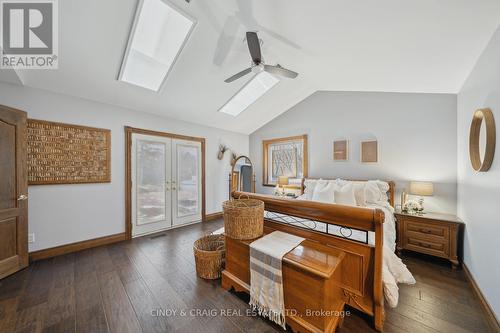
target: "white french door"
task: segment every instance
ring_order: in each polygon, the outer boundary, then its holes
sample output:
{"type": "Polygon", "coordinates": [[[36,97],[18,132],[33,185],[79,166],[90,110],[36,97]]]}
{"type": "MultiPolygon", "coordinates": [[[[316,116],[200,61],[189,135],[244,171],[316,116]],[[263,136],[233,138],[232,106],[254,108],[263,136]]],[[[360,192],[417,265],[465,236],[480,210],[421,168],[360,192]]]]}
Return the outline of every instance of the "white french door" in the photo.
{"type": "Polygon", "coordinates": [[[132,189],[132,236],[138,236],[156,232],[187,223],[201,221],[202,202],[201,191],[201,142],[179,140],[166,137],[132,133],[132,159],[131,163],[132,189]]]}
{"type": "Polygon", "coordinates": [[[173,221],[173,225],[178,225],[201,220],[202,214],[202,190],[201,183],[202,173],[201,142],[173,139],[172,144],[172,198],[173,208],[172,213],[173,221]]]}

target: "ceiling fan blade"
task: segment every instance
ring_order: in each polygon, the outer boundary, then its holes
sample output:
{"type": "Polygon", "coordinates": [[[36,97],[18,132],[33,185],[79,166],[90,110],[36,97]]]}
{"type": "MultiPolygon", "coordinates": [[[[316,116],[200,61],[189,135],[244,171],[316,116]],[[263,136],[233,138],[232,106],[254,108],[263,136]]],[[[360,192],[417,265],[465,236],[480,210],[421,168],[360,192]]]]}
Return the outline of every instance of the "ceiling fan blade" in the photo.
{"type": "Polygon", "coordinates": [[[249,31],[250,32],[246,32],[246,36],[247,42],[251,56],[253,62],[258,65],[262,62],[260,43],[257,33],[249,31]]]}
{"type": "Polygon", "coordinates": [[[223,82],[229,83],[238,79],[243,76],[247,75],[248,74],[252,71],[251,68],[248,68],[230,77],[223,82]]]}
{"type": "Polygon", "coordinates": [[[272,74],[274,74],[290,78],[296,78],[298,75],[299,74],[295,72],[282,67],[279,64],[275,66],[270,65],[266,65],[264,66],[264,70],[272,74]]]}

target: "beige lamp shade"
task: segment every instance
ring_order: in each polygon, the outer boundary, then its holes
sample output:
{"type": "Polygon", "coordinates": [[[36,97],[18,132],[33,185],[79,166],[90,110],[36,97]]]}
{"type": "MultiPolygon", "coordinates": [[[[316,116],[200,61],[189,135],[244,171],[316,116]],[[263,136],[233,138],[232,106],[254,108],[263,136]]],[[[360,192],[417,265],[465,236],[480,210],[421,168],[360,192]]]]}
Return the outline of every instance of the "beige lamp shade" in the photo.
{"type": "Polygon", "coordinates": [[[413,181],[411,182],[410,183],[410,194],[414,195],[425,196],[432,196],[433,194],[434,187],[432,182],[413,181]]]}
{"type": "Polygon", "coordinates": [[[289,178],[285,176],[279,176],[278,179],[278,185],[281,186],[288,185],[289,183],[289,178]]]}

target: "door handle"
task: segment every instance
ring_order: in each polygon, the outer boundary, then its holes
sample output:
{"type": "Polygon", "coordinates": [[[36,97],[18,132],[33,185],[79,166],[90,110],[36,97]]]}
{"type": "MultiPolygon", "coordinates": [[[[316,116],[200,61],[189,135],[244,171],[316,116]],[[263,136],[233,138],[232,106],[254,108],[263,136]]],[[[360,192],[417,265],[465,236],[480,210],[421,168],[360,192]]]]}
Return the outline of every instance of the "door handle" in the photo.
{"type": "Polygon", "coordinates": [[[172,190],[175,191],[176,189],[176,187],[172,187],[172,190]]]}
{"type": "Polygon", "coordinates": [[[28,196],[23,194],[21,194],[17,199],[17,201],[24,201],[28,199],[28,196]]]}

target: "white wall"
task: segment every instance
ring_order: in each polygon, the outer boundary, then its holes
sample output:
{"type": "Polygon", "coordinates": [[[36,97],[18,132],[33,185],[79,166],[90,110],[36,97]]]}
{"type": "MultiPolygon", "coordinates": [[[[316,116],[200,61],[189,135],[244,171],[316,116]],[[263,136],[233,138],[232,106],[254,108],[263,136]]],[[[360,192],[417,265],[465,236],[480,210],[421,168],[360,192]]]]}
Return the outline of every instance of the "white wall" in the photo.
{"type": "Polygon", "coordinates": [[[499,140],[500,108],[500,27],[494,35],[466,81],[458,96],[458,126],[457,137],[458,161],[458,214],[466,223],[464,245],[464,260],[486,298],[496,314],[500,319],[500,293],[498,283],[500,279],[500,260],[497,254],[500,234],[500,212],[498,208],[500,200],[500,158],[498,150],[500,144],[499,140]],[[480,173],[473,171],[469,160],[468,147],[469,129],[473,113],[477,108],[490,107],[496,117],[497,131],[497,155],[490,170],[480,173]]]}
{"type": "Polygon", "coordinates": [[[36,242],[30,245],[30,251],[42,249],[123,232],[125,228],[124,215],[125,178],[124,139],[124,126],[128,126],[206,138],[206,212],[211,213],[221,211],[221,203],[228,197],[228,181],[230,152],[227,152],[223,161],[217,159],[217,151],[219,143],[224,143],[240,154],[248,154],[248,136],[153,115],[129,110],[108,105],[40,90],[0,83],[0,104],[26,111],[31,118],[112,129],[112,182],[103,184],[57,185],[29,186],[29,232],[35,232],[36,242]]]}
{"type": "MultiPolygon", "coordinates": [[[[435,196],[426,198],[426,210],[452,213],[456,213],[456,96],[447,94],[413,94],[391,93],[339,92],[317,92],[250,135],[250,156],[257,169],[257,191],[268,192],[273,188],[262,188],[262,140],[301,134],[308,134],[309,148],[309,176],[315,178],[323,177],[328,178],[343,177],[353,179],[383,179],[396,181],[397,189],[408,188],[409,180],[427,180],[435,182],[435,196]],[[375,164],[360,164],[359,142],[366,139],[377,139],[379,146],[379,162],[375,164]],[[333,162],[333,141],[339,138],[349,138],[350,151],[348,162],[333,162]]],[[[396,203],[401,202],[396,196],[396,203]]]]}

